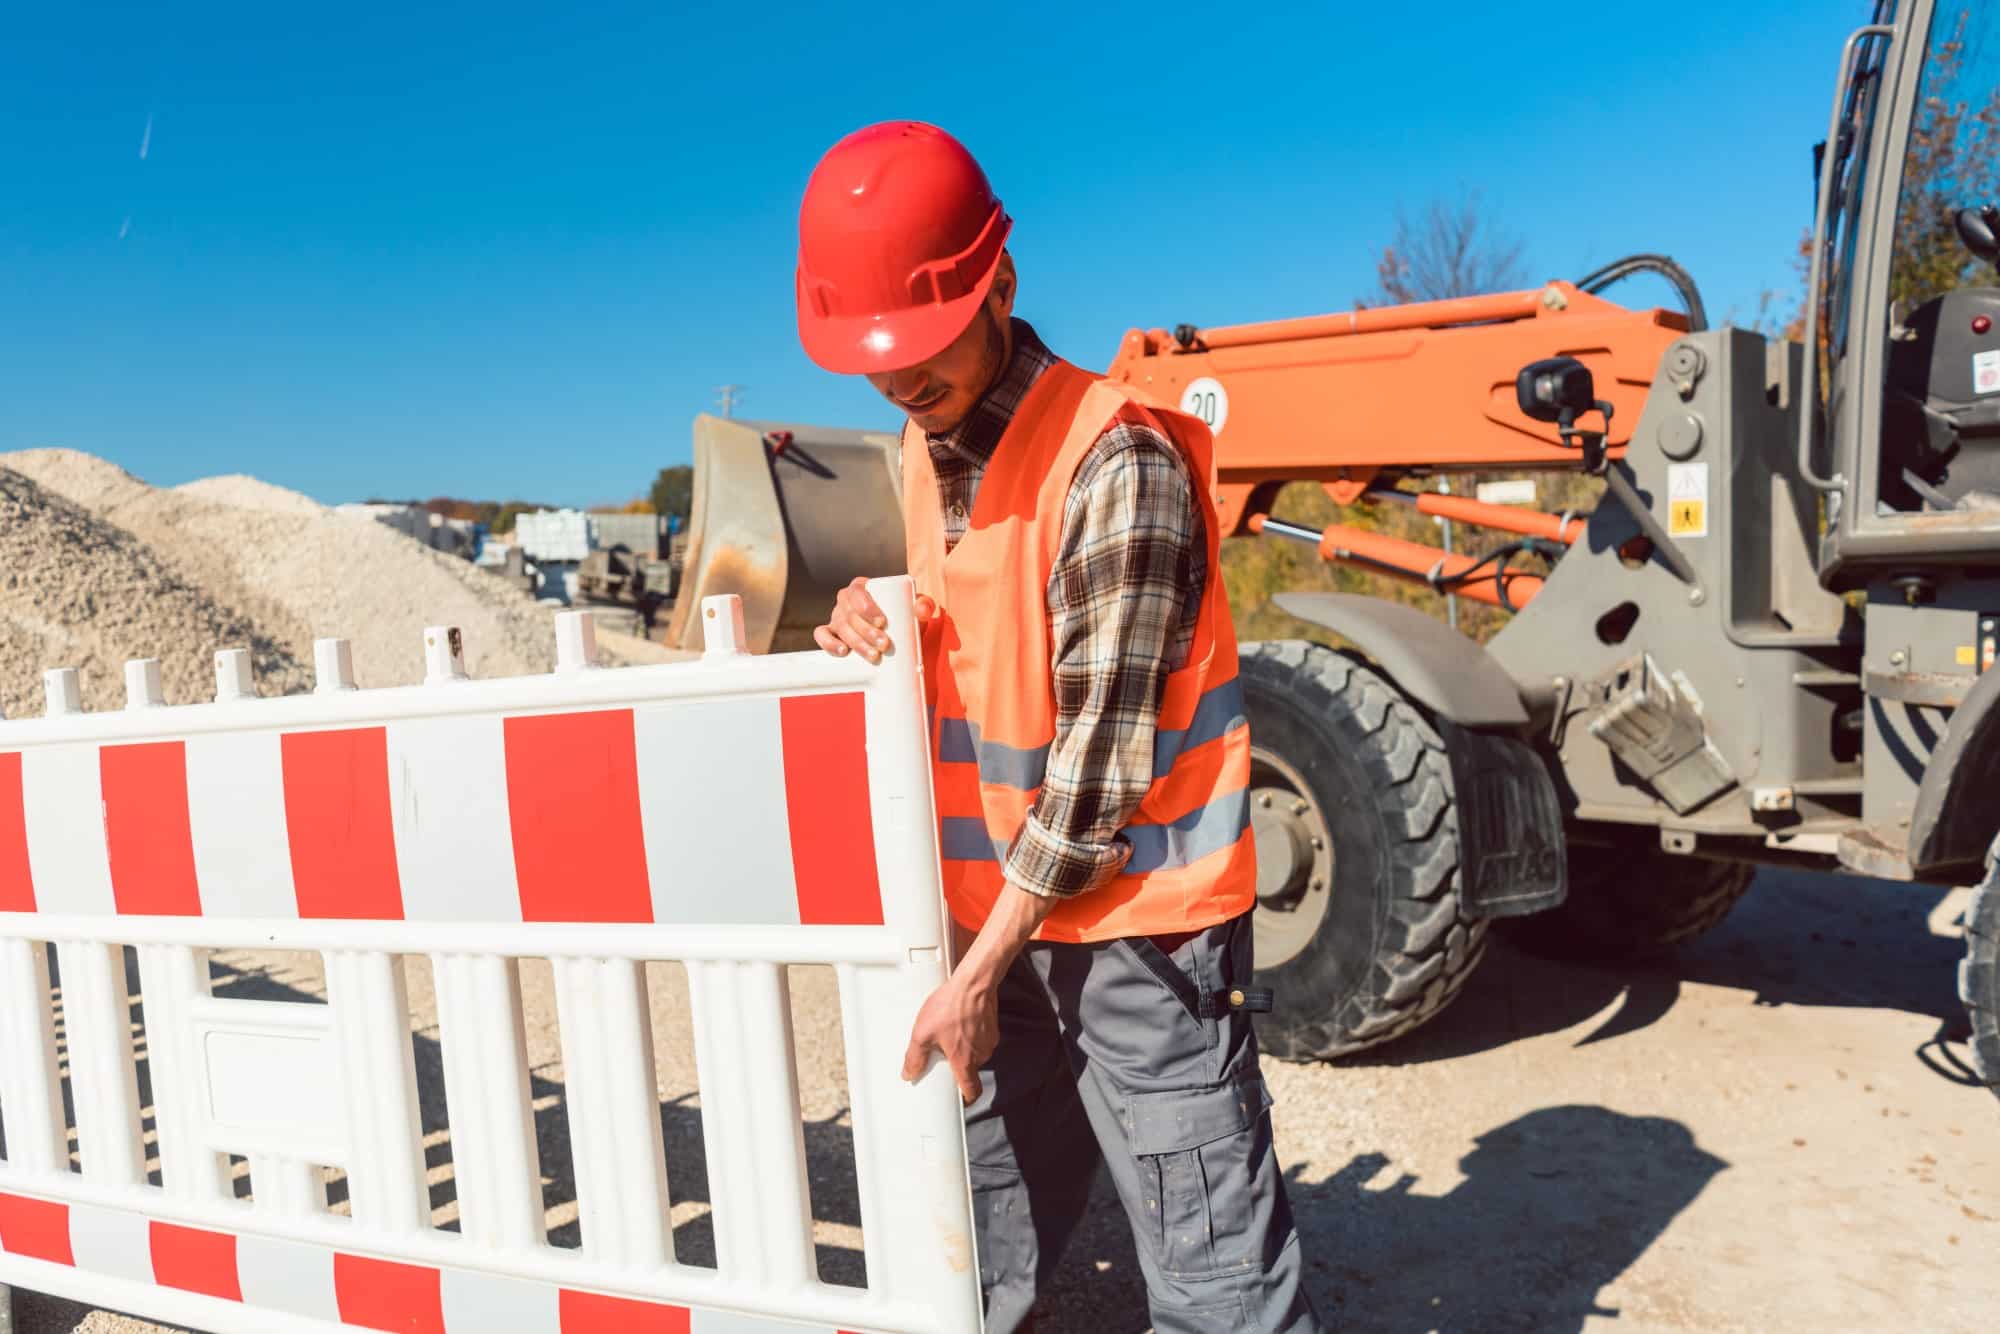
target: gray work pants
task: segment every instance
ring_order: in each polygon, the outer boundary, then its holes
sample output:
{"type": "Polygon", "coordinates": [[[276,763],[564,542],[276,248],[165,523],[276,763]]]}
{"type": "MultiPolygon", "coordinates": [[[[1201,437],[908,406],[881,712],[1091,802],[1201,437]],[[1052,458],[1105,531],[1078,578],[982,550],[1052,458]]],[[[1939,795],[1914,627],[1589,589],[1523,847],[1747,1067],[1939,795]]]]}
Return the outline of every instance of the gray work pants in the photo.
{"type": "MultiPolygon", "coordinates": [[[[1089,945],[1032,942],[1010,968],[999,995],[999,1039],[966,1122],[979,1258],[989,1334],[1021,1329],[1082,1212],[1101,1156],[1130,1221],[1155,1329],[1161,1334],[1251,1331],[1257,1334],[1309,1334],[1322,1328],[1302,1288],[1300,1248],[1272,1143],[1268,1095],[1260,1073],[1250,1016],[1225,999],[1251,979],[1251,918],[1247,915],[1180,940],[1130,939],[1089,945]]],[[[1045,1311],[1044,1329],[1069,1330],[1058,1311],[1045,1311]]]]}

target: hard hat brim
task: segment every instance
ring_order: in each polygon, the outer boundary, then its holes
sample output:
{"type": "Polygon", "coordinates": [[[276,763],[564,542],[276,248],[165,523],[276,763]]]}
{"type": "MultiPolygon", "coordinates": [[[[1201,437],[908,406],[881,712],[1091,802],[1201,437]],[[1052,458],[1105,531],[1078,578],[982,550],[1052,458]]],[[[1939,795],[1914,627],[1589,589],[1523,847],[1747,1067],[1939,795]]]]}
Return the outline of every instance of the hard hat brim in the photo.
{"type": "Polygon", "coordinates": [[[969,327],[989,293],[1000,267],[996,262],[967,294],[946,302],[907,307],[874,316],[820,316],[812,312],[802,290],[796,292],[798,333],[807,356],[822,369],[839,374],[882,374],[903,370],[925,361],[945,350],[969,327]]]}

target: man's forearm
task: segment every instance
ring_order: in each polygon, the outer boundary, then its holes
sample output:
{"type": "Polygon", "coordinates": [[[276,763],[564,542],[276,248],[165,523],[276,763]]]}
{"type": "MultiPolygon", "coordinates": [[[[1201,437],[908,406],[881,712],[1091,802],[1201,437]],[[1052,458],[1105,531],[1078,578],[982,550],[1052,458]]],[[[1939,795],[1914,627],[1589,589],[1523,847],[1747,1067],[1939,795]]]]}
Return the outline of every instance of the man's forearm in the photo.
{"type": "Polygon", "coordinates": [[[953,979],[975,991],[990,992],[996,990],[1002,977],[1039,926],[1059,901],[1006,884],[1003,888],[984,924],[959,960],[953,979]]]}

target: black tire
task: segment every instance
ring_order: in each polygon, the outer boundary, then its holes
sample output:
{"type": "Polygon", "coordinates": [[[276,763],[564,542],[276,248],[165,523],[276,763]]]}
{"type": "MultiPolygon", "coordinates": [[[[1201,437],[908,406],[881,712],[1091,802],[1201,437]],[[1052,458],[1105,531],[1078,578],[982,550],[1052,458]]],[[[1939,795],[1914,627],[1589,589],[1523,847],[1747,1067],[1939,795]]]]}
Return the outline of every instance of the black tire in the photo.
{"type": "Polygon", "coordinates": [[[1959,968],[1959,992],[1971,1022],[1971,1053],[1976,1070],[1995,1095],[2000,1097],[2000,839],[1987,854],[1987,874],[1974,893],[1966,914],[1966,955],[1959,968]]]}
{"type": "Polygon", "coordinates": [[[1260,1046],[1283,1060],[1326,1059],[1362,1050],[1409,1032],[1436,1015],[1456,996],[1483,954],[1486,922],[1464,918],[1459,903],[1458,831],[1452,777],[1444,743],[1422,711],[1365,664],[1323,646],[1299,640],[1244,645],[1241,670],[1253,751],[1253,814],[1259,821],[1258,985],[1274,989],[1274,1009],[1259,1021],[1260,1046]]]}
{"type": "Polygon", "coordinates": [[[1706,860],[1666,853],[1655,847],[1571,844],[1568,849],[1568,895],[1563,905],[1549,911],[1507,920],[1502,928],[1509,942],[1538,955],[1576,961],[1623,960],[1661,953],[1718,925],[1747,891],[1756,870],[1751,864],[1706,860]]]}

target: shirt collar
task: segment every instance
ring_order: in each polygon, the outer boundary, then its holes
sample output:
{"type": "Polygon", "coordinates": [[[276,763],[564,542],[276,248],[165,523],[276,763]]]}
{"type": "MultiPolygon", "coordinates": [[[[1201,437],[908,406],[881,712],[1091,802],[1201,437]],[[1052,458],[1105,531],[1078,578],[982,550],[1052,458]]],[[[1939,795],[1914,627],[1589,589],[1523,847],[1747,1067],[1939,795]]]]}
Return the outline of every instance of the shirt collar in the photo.
{"type": "Polygon", "coordinates": [[[948,432],[925,435],[932,454],[951,453],[980,468],[989,462],[1009,424],[1031,388],[1057,360],[1026,321],[1012,318],[1012,350],[1008,364],[962,422],[948,432]]]}

